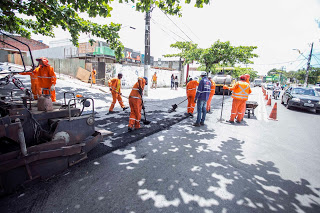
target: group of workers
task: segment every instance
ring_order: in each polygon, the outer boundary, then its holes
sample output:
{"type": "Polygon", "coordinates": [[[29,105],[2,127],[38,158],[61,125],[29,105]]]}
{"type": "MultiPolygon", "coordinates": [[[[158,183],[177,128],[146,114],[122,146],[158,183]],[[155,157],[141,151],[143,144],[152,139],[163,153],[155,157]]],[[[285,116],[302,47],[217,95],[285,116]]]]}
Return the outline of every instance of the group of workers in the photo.
{"type": "MultiPolygon", "coordinates": [[[[197,120],[193,125],[198,127],[204,124],[206,113],[211,112],[211,102],[215,92],[215,83],[206,72],[202,72],[200,81],[190,78],[186,86],[186,91],[188,103],[187,108],[187,114],[192,117],[196,103],[197,103],[197,120]]],[[[38,67],[31,72],[20,73],[23,75],[30,75],[32,92],[35,100],[39,98],[41,94],[50,94],[53,102],[56,101],[55,87],[56,81],[56,76],[53,67],[48,64],[48,59],[43,57],[36,59],[39,63],[38,67]]],[[[249,81],[250,75],[247,74],[240,76],[240,81],[237,82],[231,87],[224,85],[222,89],[227,89],[233,91],[232,94],[233,101],[230,119],[227,121],[234,124],[234,120],[239,123],[242,121],[245,113],[246,105],[246,101],[248,100],[248,96],[251,92],[249,81]]],[[[141,110],[144,109],[143,99],[142,99],[144,87],[148,84],[148,79],[145,77],[139,77],[137,82],[135,83],[129,96],[129,105],[131,109],[130,117],[129,118],[128,131],[140,128],[141,110]]],[[[117,100],[123,110],[129,109],[123,103],[122,99],[121,86],[122,73],[118,73],[117,78],[113,78],[108,81],[113,100],[109,109],[109,113],[113,113],[113,110],[117,100]]],[[[152,87],[157,87],[157,77],[155,72],[152,78],[152,87]]],[[[91,75],[92,83],[95,83],[95,78],[96,72],[93,68],[91,75]]]]}

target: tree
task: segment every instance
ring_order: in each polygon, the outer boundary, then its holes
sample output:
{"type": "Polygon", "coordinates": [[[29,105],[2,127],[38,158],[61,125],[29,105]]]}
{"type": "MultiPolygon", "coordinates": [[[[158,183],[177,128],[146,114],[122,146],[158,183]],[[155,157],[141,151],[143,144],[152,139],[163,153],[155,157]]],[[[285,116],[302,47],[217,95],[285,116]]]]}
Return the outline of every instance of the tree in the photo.
{"type": "MultiPolygon", "coordinates": [[[[89,16],[91,18],[99,16],[104,18],[111,17],[111,12],[113,8],[110,5],[112,1],[104,0],[76,0],[78,1],[70,0],[2,0],[0,4],[0,29],[10,33],[15,33],[27,38],[31,38],[31,32],[37,34],[54,37],[53,29],[60,26],[64,30],[68,30],[71,35],[71,40],[75,46],[78,46],[78,40],[80,33],[89,33],[95,36],[105,39],[110,46],[111,49],[115,50],[115,53],[118,60],[122,58],[122,54],[123,46],[119,39],[118,31],[119,31],[122,25],[113,23],[106,25],[101,25],[82,18],[77,14],[86,12],[89,16]],[[20,17],[16,15],[20,13],[20,17]]],[[[130,0],[132,3],[136,3],[136,10],[142,12],[149,11],[152,4],[158,7],[167,14],[181,16],[181,7],[180,0],[130,0]]],[[[197,0],[195,6],[201,8],[204,4],[208,4],[210,0],[197,0]]],[[[117,0],[120,3],[129,2],[129,0],[117,0]]],[[[190,4],[192,0],[186,0],[186,3],[190,4]]]]}
{"type": "Polygon", "coordinates": [[[236,67],[235,70],[232,71],[232,77],[235,78],[239,78],[241,75],[248,74],[250,75],[250,79],[252,80],[258,77],[258,73],[257,75],[258,72],[253,70],[252,68],[246,68],[236,67]]]}
{"type": "Polygon", "coordinates": [[[218,40],[209,48],[205,49],[200,49],[200,52],[199,57],[197,61],[201,63],[206,68],[206,72],[210,72],[214,67],[212,66],[217,65],[228,65],[233,66],[238,63],[242,63],[249,64],[253,63],[250,59],[255,58],[253,57],[258,57],[258,55],[251,52],[258,47],[255,46],[239,46],[237,47],[231,46],[229,41],[225,42],[220,42],[222,41],[218,40]]]}
{"type": "Polygon", "coordinates": [[[191,42],[184,42],[178,41],[175,43],[170,45],[170,47],[175,48],[181,51],[181,52],[174,54],[167,54],[163,56],[166,57],[179,57],[183,59],[184,59],[184,65],[190,63],[191,63],[198,58],[199,51],[198,46],[198,45],[191,42]]]}

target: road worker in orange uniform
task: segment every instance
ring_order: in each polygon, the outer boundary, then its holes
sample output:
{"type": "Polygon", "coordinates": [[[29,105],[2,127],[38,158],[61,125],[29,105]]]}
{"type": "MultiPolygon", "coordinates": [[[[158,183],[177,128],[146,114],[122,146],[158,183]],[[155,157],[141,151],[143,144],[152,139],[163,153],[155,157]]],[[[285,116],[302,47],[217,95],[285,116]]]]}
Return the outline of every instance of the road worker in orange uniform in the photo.
{"type": "Polygon", "coordinates": [[[37,100],[38,98],[41,94],[41,88],[39,86],[38,77],[36,72],[34,71],[30,72],[23,72],[18,74],[23,75],[29,75],[31,80],[31,89],[33,94],[34,100],[37,100]]]}
{"type": "Polygon", "coordinates": [[[92,73],[91,71],[91,75],[92,83],[95,84],[96,84],[96,71],[93,67],[92,73]]]}
{"type": "Polygon", "coordinates": [[[156,71],[152,77],[152,88],[155,88],[156,90],[157,86],[157,78],[156,71]]]}
{"type": "Polygon", "coordinates": [[[145,76],[144,78],[140,77],[139,77],[137,82],[135,83],[129,96],[129,103],[131,111],[130,115],[129,120],[128,130],[129,132],[135,129],[139,129],[140,127],[141,113],[142,105],[142,99],[143,91],[146,84],[147,86],[148,80],[145,76]]]}
{"type": "Polygon", "coordinates": [[[240,123],[243,118],[244,114],[243,112],[243,108],[246,103],[247,99],[248,101],[248,96],[251,92],[250,85],[246,82],[246,78],[243,74],[241,77],[240,75],[240,81],[236,82],[234,86],[233,87],[229,87],[225,85],[224,84],[223,88],[226,89],[233,91],[232,94],[233,102],[232,107],[230,120],[226,122],[233,123],[234,123],[234,120],[237,116],[237,123],[240,123]]]}
{"type": "Polygon", "coordinates": [[[108,84],[110,88],[111,93],[112,93],[113,100],[109,109],[109,113],[112,113],[117,100],[119,100],[118,101],[120,105],[123,110],[123,111],[127,109],[129,107],[125,107],[122,100],[121,95],[122,95],[121,90],[121,85],[122,73],[118,73],[118,77],[117,78],[113,78],[108,81],[108,84]]]}
{"type": "Polygon", "coordinates": [[[193,113],[195,106],[195,102],[194,102],[196,94],[196,89],[199,84],[200,83],[196,80],[192,80],[194,79],[190,78],[188,84],[187,82],[186,90],[188,102],[187,108],[187,112],[189,116],[193,117],[193,113]]]}
{"type": "Polygon", "coordinates": [[[208,99],[206,108],[207,112],[210,112],[211,110],[211,102],[213,97],[215,93],[215,89],[216,85],[215,87],[215,82],[213,81],[211,76],[208,77],[208,78],[211,83],[211,91],[209,95],[209,98],[208,99]]]}
{"type": "MultiPolygon", "coordinates": [[[[245,76],[246,80],[246,81],[250,86],[250,75],[248,74],[243,75],[245,76]]],[[[246,104],[245,103],[243,109],[243,113],[242,120],[245,114],[246,108],[246,104]]]]}
{"type": "Polygon", "coordinates": [[[54,68],[48,64],[48,59],[44,57],[40,57],[42,58],[35,59],[39,62],[39,67],[38,67],[32,72],[35,72],[37,74],[38,78],[38,85],[40,89],[38,89],[44,93],[42,94],[50,94],[51,92],[51,98],[54,103],[56,100],[55,86],[56,82],[56,76],[54,70],[54,68]]]}

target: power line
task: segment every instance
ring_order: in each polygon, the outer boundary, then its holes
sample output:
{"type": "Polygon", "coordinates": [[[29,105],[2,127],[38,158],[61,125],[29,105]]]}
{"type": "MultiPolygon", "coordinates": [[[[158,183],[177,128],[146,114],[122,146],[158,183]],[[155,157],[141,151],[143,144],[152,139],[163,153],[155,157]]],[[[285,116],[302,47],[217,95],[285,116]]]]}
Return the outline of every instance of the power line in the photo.
{"type": "MultiPolygon", "coordinates": [[[[187,40],[177,34],[169,29],[169,31],[177,36],[185,41],[187,41],[187,40]]],[[[155,24],[160,25],[164,27],[163,25],[157,22],[152,18],[151,19],[155,24]]],[[[178,40],[174,38],[177,42],[178,40]]],[[[169,36],[173,38],[173,37],[169,35],[169,36]]],[[[164,31],[162,28],[161,29],[164,31]]]]}
{"type": "Polygon", "coordinates": [[[161,10],[161,11],[174,25],[186,36],[191,40],[189,41],[192,41],[194,43],[192,39],[177,25],[170,17],[161,10]]]}
{"type": "Polygon", "coordinates": [[[267,65],[271,65],[284,64],[291,63],[304,60],[306,59],[300,59],[298,60],[283,62],[276,63],[266,64],[253,64],[256,65],[262,66],[267,65]]]}

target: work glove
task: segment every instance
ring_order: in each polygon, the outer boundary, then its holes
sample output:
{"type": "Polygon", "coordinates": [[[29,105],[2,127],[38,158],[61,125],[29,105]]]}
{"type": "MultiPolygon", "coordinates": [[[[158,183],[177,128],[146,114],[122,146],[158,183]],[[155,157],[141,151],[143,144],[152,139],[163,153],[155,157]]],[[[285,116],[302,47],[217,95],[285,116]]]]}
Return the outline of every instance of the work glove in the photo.
{"type": "Polygon", "coordinates": [[[198,102],[197,101],[197,99],[194,99],[194,103],[198,102]]]}
{"type": "Polygon", "coordinates": [[[143,104],[142,107],[143,111],[145,108],[145,106],[143,104]]]}
{"type": "Polygon", "coordinates": [[[225,85],[224,84],[223,89],[229,89],[229,87],[225,85]]]}
{"type": "Polygon", "coordinates": [[[52,91],[56,90],[55,89],[55,85],[52,85],[50,89],[52,91]]]}
{"type": "Polygon", "coordinates": [[[110,91],[112,91],[112,88],[110,88],[110,91]]]}

